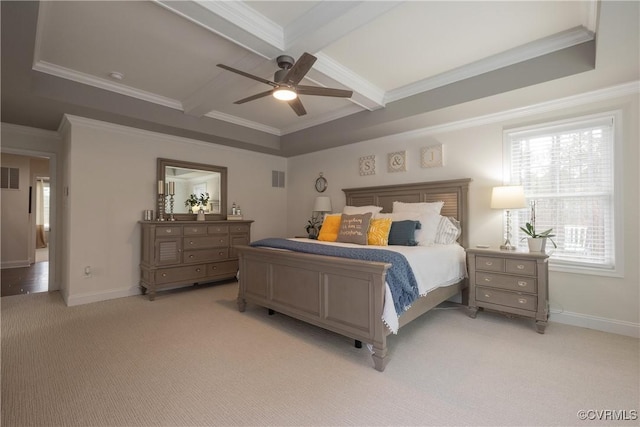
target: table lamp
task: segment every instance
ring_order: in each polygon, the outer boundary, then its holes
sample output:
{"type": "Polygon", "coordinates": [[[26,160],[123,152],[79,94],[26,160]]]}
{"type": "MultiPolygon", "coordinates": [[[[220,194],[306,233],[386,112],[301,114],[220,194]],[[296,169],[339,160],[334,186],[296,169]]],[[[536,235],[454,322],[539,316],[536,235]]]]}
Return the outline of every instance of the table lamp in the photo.
{"type": "Polygon", "coordinates": [[[510,241],[511,235],[511,209],[518,209],[527,207],[524,195],[524,191],[522,186],[500,186],[492,188],[491,209],[502,209],[506,211],[506,221],[505,240],[504,244],[500,246],[500,249],[507,250],[515,250],[516,246],[512,245],[510,241]]]}

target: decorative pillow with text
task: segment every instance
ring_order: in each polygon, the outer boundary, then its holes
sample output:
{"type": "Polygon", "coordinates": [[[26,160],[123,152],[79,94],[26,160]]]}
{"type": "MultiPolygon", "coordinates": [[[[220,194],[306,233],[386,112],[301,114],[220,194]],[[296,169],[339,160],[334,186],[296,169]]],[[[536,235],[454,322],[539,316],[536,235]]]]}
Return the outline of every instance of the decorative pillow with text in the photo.
{"type": "Polygon", "coordinates": [[[352,215],[342,214],[340,226],[337,239],[338,242],[349,243],[353,243],[363,245],[367,245],[368,234],[372,213],[352,215]]]}

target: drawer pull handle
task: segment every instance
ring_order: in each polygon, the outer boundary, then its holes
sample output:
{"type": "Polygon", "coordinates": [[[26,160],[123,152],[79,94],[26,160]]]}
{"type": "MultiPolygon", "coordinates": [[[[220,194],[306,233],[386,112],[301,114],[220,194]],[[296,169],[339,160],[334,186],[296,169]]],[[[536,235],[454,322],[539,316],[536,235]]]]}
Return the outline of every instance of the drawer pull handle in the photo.
{"type": "Polygon", "coordinates": [[[523,298],[519,298],[518,301],[521,304],[525,304],[527,303],[527,299],[523,298]]]}
{"type": "Polygon", "coordinates": [[[485,277],[484,280],[486,282],[491,282],[491,278],[489,277],[485,277]]]}
{"type": "Polygon", "coordinates": [[[220,239],[220,243],[223,243],[224,241],[224,239],[220,239]]]}
{"type": "Polygon", "coordinates": [[[223,252],[219,252],[219,255],[222,256],[223,254],[223,252]]]}
{"type": "Polygon", "coordinates": [[[489,261],[488,260],[485,264],[488,266],[494,265],[493,264],[493,262],[489,261]]]}
{"type": "Polygon", "coordinates": [[[192,245],[195,243],[192,241],[190,241],[189,244],[192,245]]]}
{"type": "Polygon", "coordinates": [[[202,269],[198,268],[197,267],[196,272],[200,272],[201,270],[202,269]]]}
{"type": "Polygon", "coordinates": [[[490,298],[491,295],[489,293],[485,293],[484,296],[486,298],[490,298]]]}
{"type": "Polygon", "coordinates": [[[193,259],[194,257],[195,256],[191,254],[190,256],[189,254],[189,258],[193,259]]]}
{"type": "Polygon", "coordinates": [[[213,266],[213,270],[217,270],[217,266],[213,266]]]}
{"type": "Polygon", "coordinates": [[[162,273],[162,277],[166,277],[167,276],[166,273],[162,273]]]}
{"type": "Polygon", "coordinates": [[[172,229],[166,229],[165,232],[170,234],[171,232],[172,234],[172,229]]]}
{"type": "Polygon", "coordinates": [[[522,270],[526,267],[525,266],[520,264],[521,265],[517,265],[517,269],[522,270]]]}
{"type": "Polygon", "coordinates": [[[521,287],[525,287],[527,286],[527,282],[525,281],[518,281],[518,285],[521,287]]]}

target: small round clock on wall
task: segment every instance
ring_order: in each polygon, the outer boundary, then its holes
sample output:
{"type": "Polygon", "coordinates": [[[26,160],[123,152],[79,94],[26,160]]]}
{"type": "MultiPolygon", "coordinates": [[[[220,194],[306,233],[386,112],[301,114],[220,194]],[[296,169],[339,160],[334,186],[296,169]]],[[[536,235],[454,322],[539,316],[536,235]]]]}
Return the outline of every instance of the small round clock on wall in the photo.
{"type": "Polygon", "coordinates": [[[327,185],[327,180],[324,178],[322,173],[320,173],[320,176],[316,179],[315,183],[315,187],[316,191],[320,192],[324,192],[326,190],[328,183],[327,185]]]}

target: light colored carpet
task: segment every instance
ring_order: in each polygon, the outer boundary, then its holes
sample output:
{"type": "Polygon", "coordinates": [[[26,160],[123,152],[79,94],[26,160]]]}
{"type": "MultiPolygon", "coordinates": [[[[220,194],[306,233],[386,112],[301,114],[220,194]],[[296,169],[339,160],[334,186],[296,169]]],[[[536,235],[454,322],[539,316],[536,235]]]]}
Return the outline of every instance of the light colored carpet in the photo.
{"type": "Polygon", "coordinates": [[[235,302],[237,284],[231,283],[161,293],[154,302],[138,296],[66,308],[58,292],[4,297],[1,301],[2,426],[78,426],[329,425],[638,425],[638,421],[580,421],[578,410],[616,410],[632,417],[640,402],[639,340],[555,323],[550,324],[545,335],[536,334],[532,321],[481,312],[471,320],[461,308],[435,309],[401,330],[399,335],[390,338],[390,361],[384,373],[374,371],[368,349],[355,349],[352,341],[281,315],[268,316],[265,309],[250,305],[245,313],[238,313],[235,302]]]}

